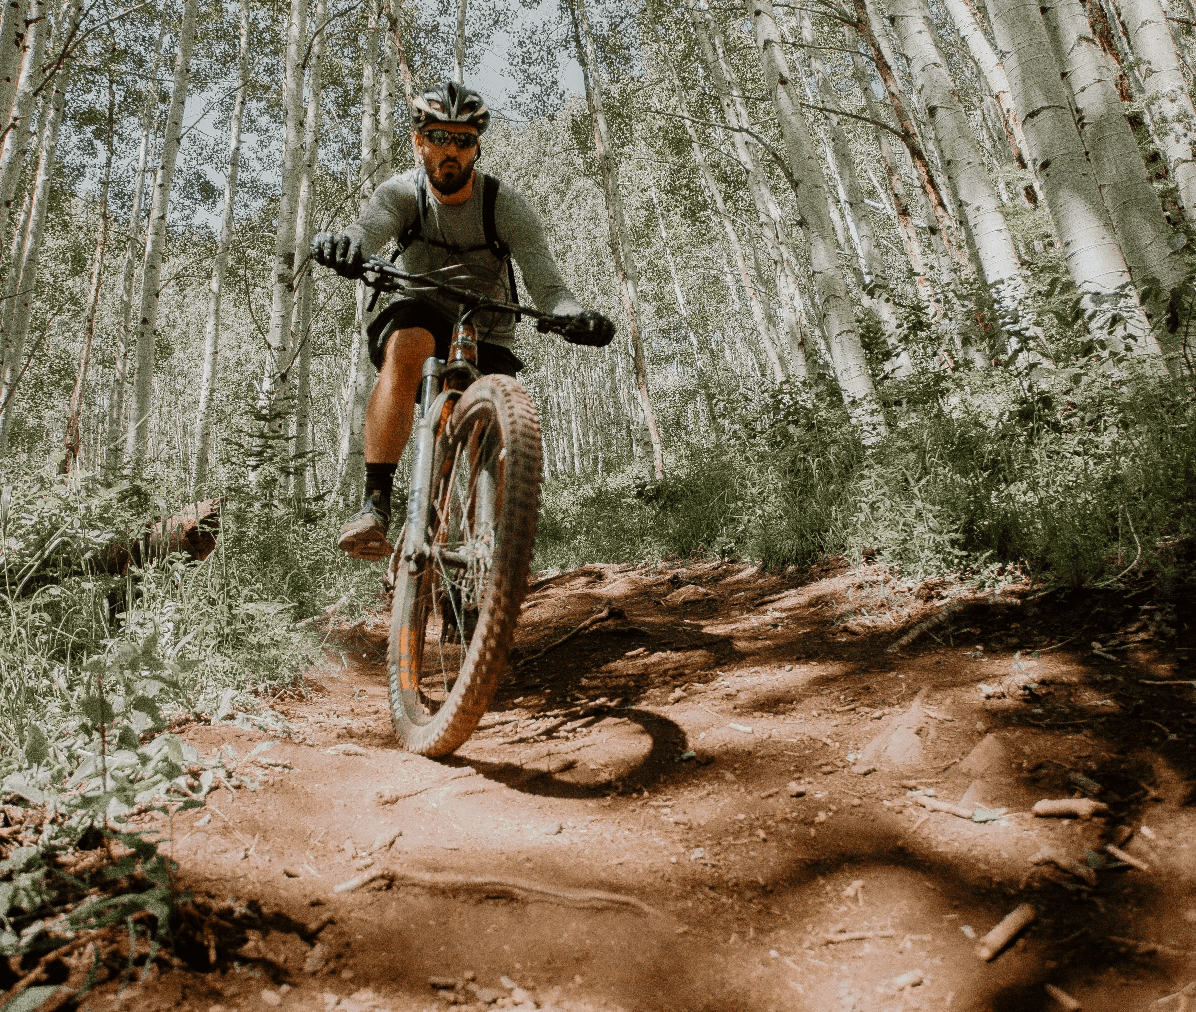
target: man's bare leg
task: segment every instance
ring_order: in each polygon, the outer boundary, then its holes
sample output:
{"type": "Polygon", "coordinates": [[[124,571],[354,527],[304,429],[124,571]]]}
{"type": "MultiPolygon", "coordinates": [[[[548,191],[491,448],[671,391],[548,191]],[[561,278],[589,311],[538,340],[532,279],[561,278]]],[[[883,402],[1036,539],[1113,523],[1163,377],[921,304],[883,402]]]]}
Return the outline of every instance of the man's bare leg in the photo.
{"type": "Polygon", "coordinates": [[[365,500],[361,511],[345,523],[337,545],[353,557],[374,560],[388,556],[394,549],[386,537],[390,516],[390,497],[395,467],[409,439],[413,425],[413,409],[420,382],[423,362],[434,353],[435,345],[431,333],[424,328],[407,328],[393,332],[387,342],[383,363],[367,407],[364,430],[364,453],[367,472],[365,500]]]}

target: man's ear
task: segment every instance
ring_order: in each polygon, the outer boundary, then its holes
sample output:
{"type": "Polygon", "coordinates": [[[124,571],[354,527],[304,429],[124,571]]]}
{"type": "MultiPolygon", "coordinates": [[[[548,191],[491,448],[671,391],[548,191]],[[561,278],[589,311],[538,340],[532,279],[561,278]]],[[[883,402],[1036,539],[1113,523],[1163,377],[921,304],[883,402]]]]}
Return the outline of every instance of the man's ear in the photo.
{"type": "Polygon", "coordinates": [[[423,164],[423,153],[421,149],[419,132],[415,130],[411,130],[411,142],[413,154],[417,165],[423,164]]]}

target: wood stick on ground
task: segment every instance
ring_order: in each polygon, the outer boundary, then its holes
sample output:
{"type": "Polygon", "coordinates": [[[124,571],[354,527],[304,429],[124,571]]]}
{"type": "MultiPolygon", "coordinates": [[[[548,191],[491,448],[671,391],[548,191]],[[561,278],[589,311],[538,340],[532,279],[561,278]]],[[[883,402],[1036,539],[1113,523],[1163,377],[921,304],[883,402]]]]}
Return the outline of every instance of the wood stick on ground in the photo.
{"type": "Polygon", "coordinates": [[[514,668],[521,668],[542,657],[552,650],[595,625],[612,617],[622,617],[622,612],[616,608],[608,605],[600,611],[593,614],[568,633],[554,641],[538,652],[520,660],[514,668]]]}
{"type": "Polygon", "coordinates": [[[1139,680],[1139,684],[1160,686],[1173,685],[1181,685],[1196,686],[1196,681],[1188,680],[1139,680]]]}
{"type": "Polygon", "coordinates": [[[1061,989],[1048,983],[1044,985],[1044,989],[1048,995],[1056,1001],[1061,1007],[1069,1012],[1078,1012],[1082,1007],[1080,1002],[1070,995],[1061,989]]]}
{"type": "Polygon", "coordinates": [[[377,804],[382,805],[392,804],[446,784],[451,781],[462,778],[476,775],[476,771],[471,767],[466,767],[447,776],[441,777],[430,783],[408,789],[396,788],[391,789],[383,788],[376,791],[375,800],[377,804]]]}
{"type": "Polygon", "coordinates": [[[1097,877],[1095,871],[1085,865],[1075,861],[1049,848],[1044,848],[1030,857],[1030,863],[1037,866],[1051,864],[1058,868],[1083,880],[1087,885],[1094,887],[1097,883],[1097,877]]]}
{"type": "Polygon", "coordinates": [[[825,935],[825,944],[830,944],[853,941],[895,937],[895,931],[858,931],[854,932],[843,932],[825,935]]]}
{"type": "Polygon", "coordinates": [[[1034,804],[1031,810],[1034,815],[1040,817],[1075,817],[1086,820],[1094,815],[1108,812],[1108,806],[1104,803],[1085,798],[1078,799],[1043,799],[1034,804]]]}
{"type": "Polygon", "coordinates": [[[1036,914],[1035,908],[1026,902],[1016,908],[983,937],[978,944],[975,951],[978,957],[985,961],[990,961],[1013,940],[1015,936],[1035,920],[1036,914]]]}
{"type": "Polygon", "coordinates": [[[924,807],[931,811],[945,812],[970,821],[974,813],[972,809],[966,808],[932,797],[923,796],[916,798],[924,807]]]}
{"type": "Polygon", "coordinates": [[[650,916],[657,916],[660,912],[635,897],[622,894],[590,889],[563,889],[521,879],[496,877],[468,876],[446,873],[414,872],[386,869],[364,876],[360,876],[336,887],[336,892],[348,892],[379,878],[387,878],[392,885],[408,886],[449,893],[468,893],[483,898],[507,898],[530,902],[549,902],[575,907],[607,909],[616,908],[630,908],[650,916]]]}
{"type": "Polygon", "coordinates": [[[945,623],[948,618],[965,602],[953,602],[937,613],[917,624],[898,640],[885,649],[887,653],[894,653],[911,644],[927,632],[945,623]]]}
{"type": "Polygon", "coordinates": [[[1151,868],[1149,864],[1119,848],[1112,844],[1106,844],[1105,850],[1113,857],[1143,872],[1147,873],[1151,872],[1151,868]]]}

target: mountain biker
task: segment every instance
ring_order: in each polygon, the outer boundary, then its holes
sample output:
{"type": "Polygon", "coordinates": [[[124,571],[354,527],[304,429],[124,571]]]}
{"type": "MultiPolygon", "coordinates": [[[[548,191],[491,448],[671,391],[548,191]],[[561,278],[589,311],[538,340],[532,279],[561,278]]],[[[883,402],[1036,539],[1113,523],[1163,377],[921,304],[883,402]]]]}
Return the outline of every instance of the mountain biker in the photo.
{"type": "MultiPolygon", "coordinates": [[[[415,97],[411,111],[412,143],[419,166],[378,185],[358,221],[339,232],[321,232],[312,240],[315,260],[345,276],[360,278],[364,261],[391,240],[398,240],[407,273],[431,274],[499,301],[516,302],[511,258],[518,264],[528,290],[539,311],[576,318],[567,340],[600,348],[614,339],[614,324],[601,314],[584,309],[567,288],[548,249],[541,220],[531,204],[517,192],[474,169],[491,113],[479,93],[453,80],[444,80],[415,97]]],[[[367,407],[364,435],[366,472],[364,504],[342,527],[337,546],[353,557],[376,561],[394,552],[387,539],[394,473],[413,426],[413,410],[424,362],[431,354],[446,360],[459,306],[448,295],[430,289],[398,295],[368,328],[369,354],[379,375],[367,407]]],[[[473,317],[478,339],[478,366],[481,372],[514,375],[524,364],[512,353],[515,320],[509,313],[481,312],[473,317]]]]}

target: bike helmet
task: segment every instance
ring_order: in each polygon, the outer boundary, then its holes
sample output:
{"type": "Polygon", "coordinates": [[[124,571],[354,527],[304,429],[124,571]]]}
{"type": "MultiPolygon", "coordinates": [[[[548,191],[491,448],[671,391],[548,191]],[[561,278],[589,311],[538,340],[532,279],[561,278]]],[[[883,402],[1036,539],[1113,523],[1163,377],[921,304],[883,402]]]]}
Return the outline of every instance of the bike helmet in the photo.
{"type": "Polygon", "coordinates": [[[490,121],[490,113],[482,97],[475,91],[451,79],[445,79],[414,97],[411,113],[412,127],[417,130],[429,125],[439,123],[453,123],[475,126],[480,134],[486,130],[490,121]]]}

